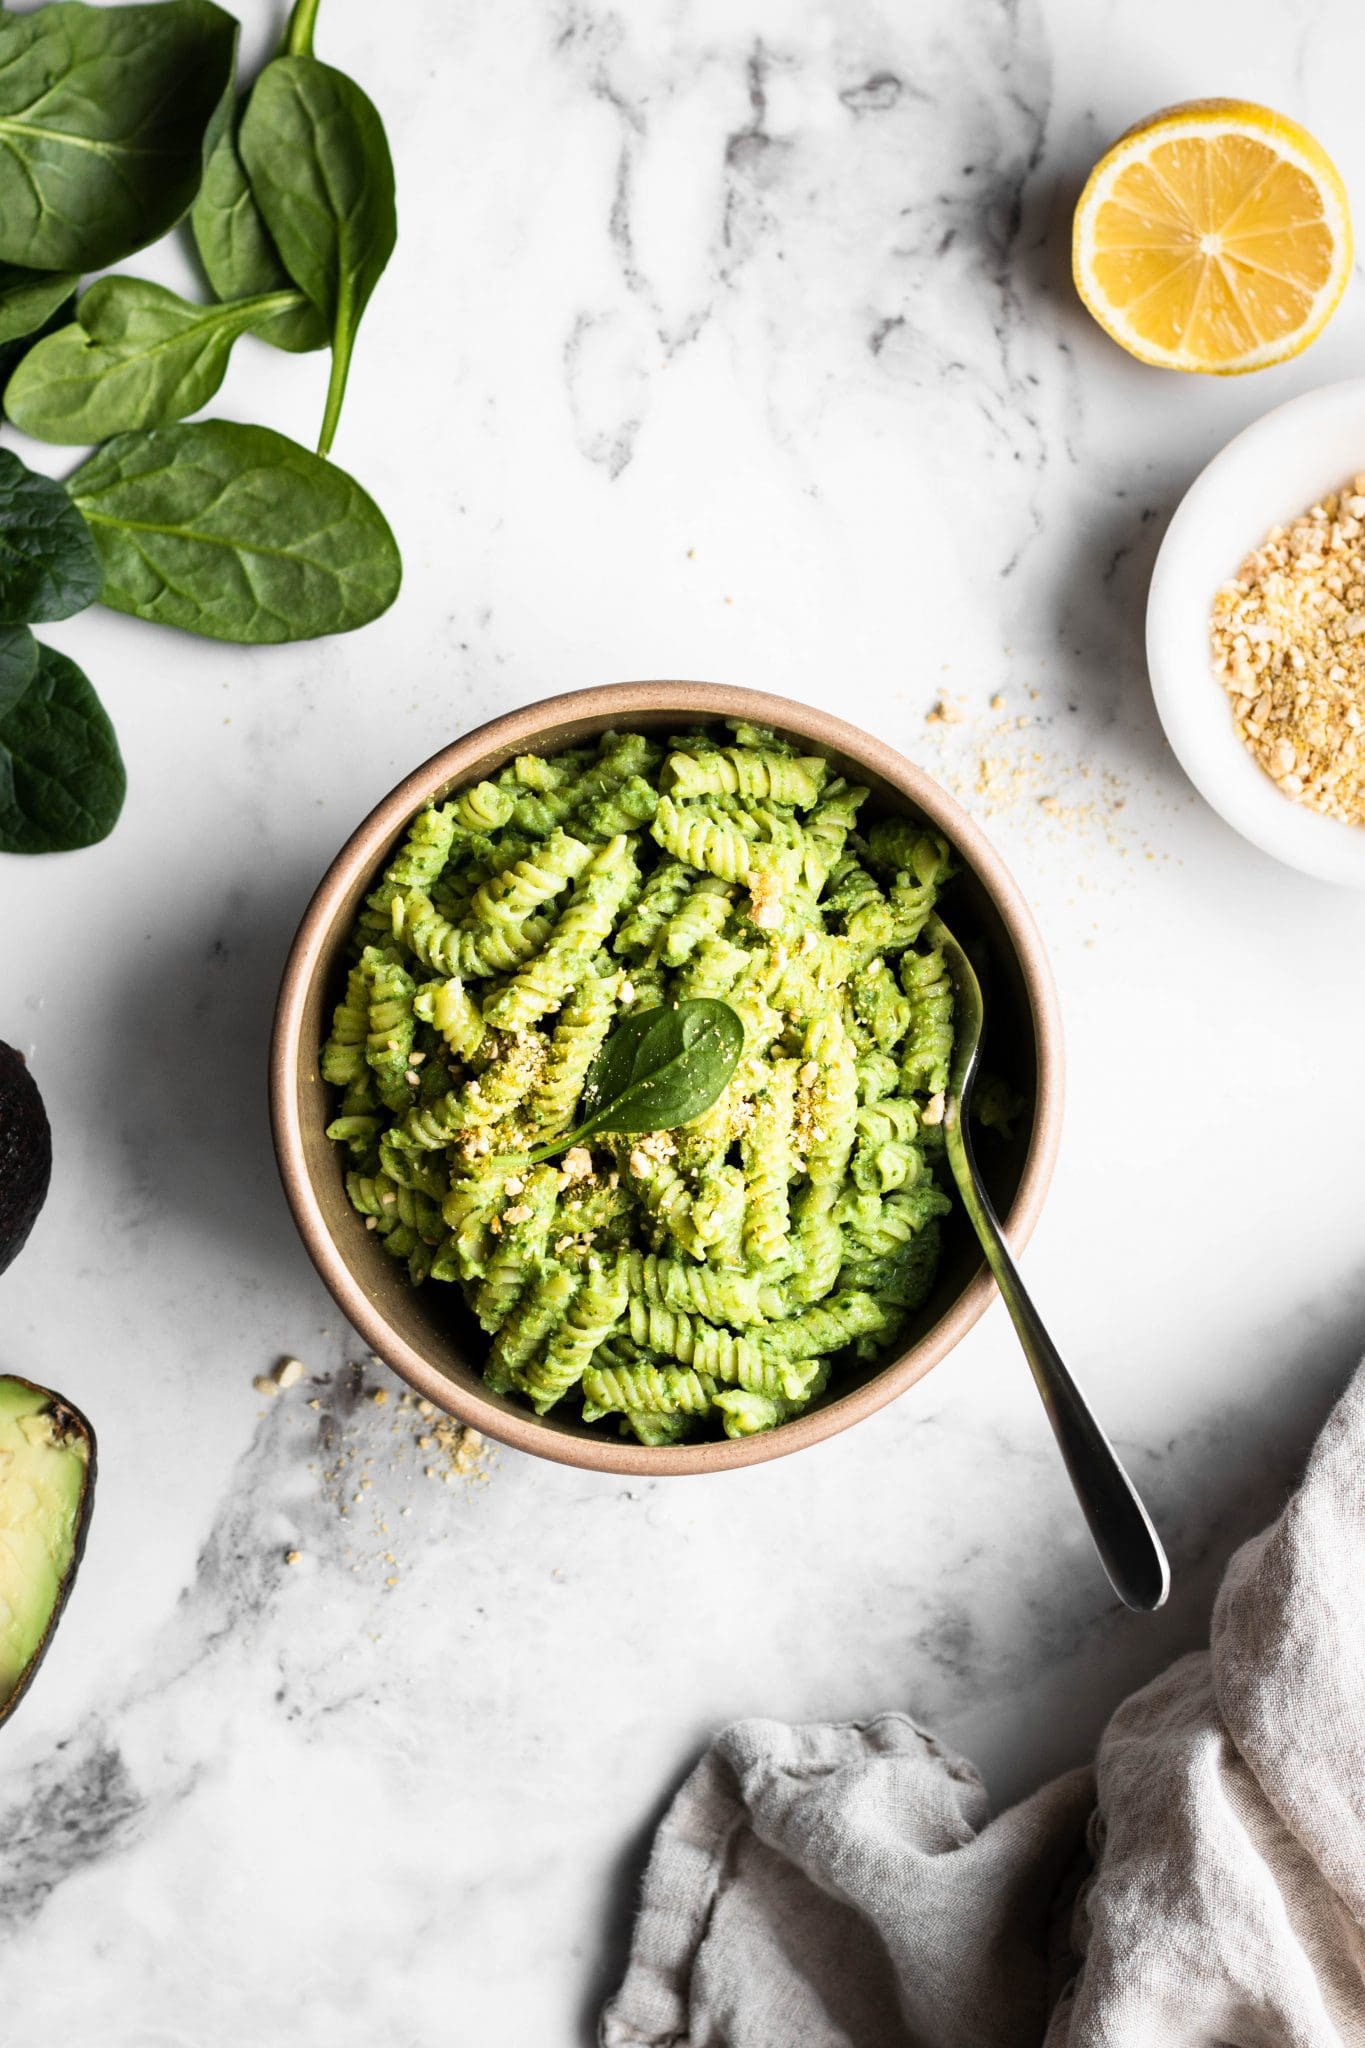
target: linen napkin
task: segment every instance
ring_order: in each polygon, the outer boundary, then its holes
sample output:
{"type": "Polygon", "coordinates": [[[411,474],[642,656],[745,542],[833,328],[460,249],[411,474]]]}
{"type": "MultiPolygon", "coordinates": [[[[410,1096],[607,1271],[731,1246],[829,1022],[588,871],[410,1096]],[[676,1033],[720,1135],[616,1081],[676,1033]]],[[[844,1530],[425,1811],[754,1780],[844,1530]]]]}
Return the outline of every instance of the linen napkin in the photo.
{"type": "Polygon", "coordinates": [[[1073,1771],[993,1820],[977,1772],[902,1713],[864,1723],[799,1727],[752,1719],[723,1731],[682,1788],[660,1828],[647,1870],[626,1978],[601,2020],[602,2048],[1196,2048],[1346,2048],[1365,2043],[1365,1366],[1360,1367],[1322,1432],[1300,1489],[1276,1523],[1233,1555],[1214,1607],[1210,1650],[1185,1657],[1121,1706],[1103,1733],[1094,1767],[1073,1771]]]}

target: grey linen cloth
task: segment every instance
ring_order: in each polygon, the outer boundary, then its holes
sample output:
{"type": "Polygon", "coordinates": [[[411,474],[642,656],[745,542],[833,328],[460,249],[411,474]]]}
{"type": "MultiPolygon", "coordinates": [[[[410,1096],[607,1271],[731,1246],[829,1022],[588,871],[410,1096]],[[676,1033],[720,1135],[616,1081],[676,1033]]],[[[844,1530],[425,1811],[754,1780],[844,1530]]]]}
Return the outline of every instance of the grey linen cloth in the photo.
{"type": "Polygon", "coordinates": [[[603,2048],[1041,2048],[1333,2048],[1365,2042],[1365,1365],[1323,1429],[1300,1489],[1274,1525],[1234,1554],[1215,1603],[1209,1651],[1186,1656],[1122,1705],[1104,1731],[1094,1768],[1072,1771],[993,1820],[976,1771],[901,1713],[858,1724],[799,1727],[752,1719],[724,1730],[680,1791],[655,1839],[625,1982],[602,2019],[603,2048]]]}

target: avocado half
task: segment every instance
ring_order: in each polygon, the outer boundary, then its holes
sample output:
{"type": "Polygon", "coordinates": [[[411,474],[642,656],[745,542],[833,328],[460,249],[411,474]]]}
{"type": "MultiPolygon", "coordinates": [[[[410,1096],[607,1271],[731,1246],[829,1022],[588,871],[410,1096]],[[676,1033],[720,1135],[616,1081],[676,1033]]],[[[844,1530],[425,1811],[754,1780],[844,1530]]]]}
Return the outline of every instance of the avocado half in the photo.
{"type": "Polygon", "coordinates": [[[22,1054],[0,1040],[0,1273],[4,1272],[22,1248],[43,1205],[50,1180],[52,1156],[50,1127],[40,1093],[22,1054]]]}
{"type": "Polygon", "coordinates": [[[0,1376],[0,1724],[11,1714],[33,1678],[55,1632],[81,1561],[90,1516],[96,1471],[96,1442],[86,1417],[60,1397],[19,1377],[0,1376]]]}

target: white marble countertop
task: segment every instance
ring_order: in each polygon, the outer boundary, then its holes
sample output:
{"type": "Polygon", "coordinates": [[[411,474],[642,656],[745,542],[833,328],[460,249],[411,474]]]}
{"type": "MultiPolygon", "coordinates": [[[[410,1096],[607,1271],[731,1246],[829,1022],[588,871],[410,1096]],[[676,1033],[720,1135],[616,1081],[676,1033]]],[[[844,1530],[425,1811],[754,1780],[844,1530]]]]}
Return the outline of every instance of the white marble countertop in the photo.
{"type": "MultiPolygon", "coordinates": [[[[29,1248],[0,1286],[0,1363],[67,1391],[95,1420],[103,1459],[88,1563],[46,1671],[2,1741],[0,1923],[6,2037],[101,2048],[575,2045],[614,1976],[648,1827],[710,1731],[737,1715],[855,1716],[904,1705],[980,1760],[998,1802],[1084,1756],[1116,1700],[1201,1636],[1223,1559],[1272,1509],[1365,1338],[1365,1095],[1357,1072],[1365,901],[1285,872],[1233,837],[1191,794],[1156,728],[1141,655],[1144,588],[1163,523],[1194,471],[1239,425],[1294,392],[1358,370],[1365,338],[1362,283],[1305,360],[1226,384],[1143,370],[1089,324],[1068,286],[1069,209],[1085,167],[1131,118],[1201,90],[1269,98],[1318,132],[1365,210],[1354,2],[1095,1],[637,0],[635,5],[325,1],[318,44],[364,81],[386,114],[399,166],[401,242],[363,330],[337,452],[389,509],[407,561],[401,601],[354,639],[255,652],[191,641],[96,612],[54,630],[110,703],[129,763],[130,800],[114,839],[77,857],[0,865],[7,938],[0,1034],[28,1049],[56,1130],[54,1190],[29,1248]],[[1070,1048],[1070,1110],[1057,1179],[1026,1270],[1169,1538],[1176,1593],[1156,1620],[1118,1612],[1094,1564],[1002,1311],[900,1403],[823,1448],[743,1474],[637,1484],[500,1453],[482,1482],[433,1483],[398,1402],[354,1399],[361,1352],[308,1266],[278,1191],[264,1109],[264,1045],[281,958],[310,889],[352,824],[409,766],[496,710],[569,686],[663,673],[752,683],[843,710],[962,788],[1035,904],[1058,974],[1070,1048]],[[294,1351],[316,1382],[267,1403],[251,1380],[294,1351]],[[962,724],[926,722],[942,693],[962,701],[962,724]]],[[[325,365],[244,344],[218,409],[310,435],[325,365]]],[[[278,8],[243,0],[248,52],[262,50],[278,8]]]]}

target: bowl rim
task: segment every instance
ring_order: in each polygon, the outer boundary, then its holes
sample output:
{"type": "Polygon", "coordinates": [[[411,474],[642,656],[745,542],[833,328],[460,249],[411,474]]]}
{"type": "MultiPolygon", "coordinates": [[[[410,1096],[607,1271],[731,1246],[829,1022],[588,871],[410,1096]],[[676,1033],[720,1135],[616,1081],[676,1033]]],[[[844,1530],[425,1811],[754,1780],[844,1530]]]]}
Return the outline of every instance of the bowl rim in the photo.
{"type": "MultiPolygon", "coordinates": [[[[1288,524],[1325,493],[1342,488],[1350,465],[1342,459],[1331,473],[1317,453],[1353,417],[1365,444],[1365,377],[1323,384],[1279,403],[1238,431],[1205,463],[1181,497],[1161,541],[1149,582],[1145,624],[1147,668],[1155,706],[1169,744],[1189,780],[1217,814],[1246,840],[1298,872],[1345,887],[1365,888],[1365,829],[1294,804],[1282,795],[1236,734],[1228,696],[1212,670],[1209,634],[1214,593],[1275,525],[1288,524]],[[1311,483],[1273,481],[1285,470],[1317,478],[1311,483]]],[[[1365,468],[1365,446],[1358,467],[1365,468]]]]}
{"type": "Polygon", "coordinates": [[[1037,1091],[1031,1135],[1017,1190],[1003,1223],[1016,1254],[1028,1243],[1048,1190],[1060,1141],[1064,1060],[1057,993],[1041,936],[1016,882],[982,831],[946,790],[895,748],[828,712],[776,694],[715,683],[667,680],[623,682],[556,694],[506,712],[466,733],[412,770],[368,813],[332,860],[304,912],[284,965],[269,1051],[269,1109],[277,1163],[291,1214],[311,1260],[334,1300],[363,1339],[413,1390],[468,1426],[513,1448],[572,1467],[633,1476],[675,1476],[746,1467],[788,1455],[834,1436],[895,1400],[943,1358],[977,1322],[997,1292],[984,1263],[932,1328],[859,1387],[768,1432],[716,1442],[653,1446],[561,1433],[452,1381],[394,1330],[355,1278],[324,1220],[308,1171],[297,1080],[302,1023],[307,999],[342,900],[359,872],[372,870],[385,846],[437,788],[457,786],[494,749],[525,750],[545,729],[574,719],[607,717],[616,724],[639,712],[676,712],[679,718],[735,718],[792,732],[869,766],[940,827],[967,860],[1000,913],[1018,962],[1036,1041],[1037,1091]]]}

